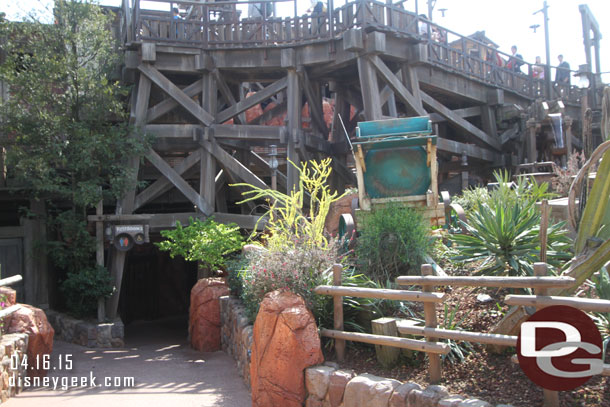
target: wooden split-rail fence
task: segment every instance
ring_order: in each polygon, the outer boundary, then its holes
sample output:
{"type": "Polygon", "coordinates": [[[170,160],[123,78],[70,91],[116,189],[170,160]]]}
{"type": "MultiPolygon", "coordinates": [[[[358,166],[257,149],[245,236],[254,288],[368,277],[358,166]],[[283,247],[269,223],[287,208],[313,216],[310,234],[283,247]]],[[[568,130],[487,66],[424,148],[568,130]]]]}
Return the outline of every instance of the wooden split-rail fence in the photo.
{"type": "MultiPolygon", "coordinates": [[[[516,347],[518,336],[444,329],[438,327],[436,305],[445,302],[446,294],[433,291],[438,286],[458,286],[533,289],[534,295],[506,295],[504,303],[513,306],[530,306],[539,309],[554,305],[566,305],[588,312],[610,312],[610,301],[605,300],[570,297],[548,296],[546,291],[550,288],[566,288],[574,285],[575,281],[572,277],[556,276],[547,276],[548,268],[546,263],[534,263],[534,276],[527,277],[465,276],[435,276],[431,264],[424,264],[421,268],[421,276],[402,276],[397,278],[397,283],[402,286],[422,286],[421,291],[408,290],[347,287],[341,285],[342,265],[337,264],[332,267],[333,285],[317,286],[314,291],[317,295],[332,295],[334,304],[334,329],[321,329],[321,335],[335,340],[335,349],[338,361],[343,361],[345,356],[345,341],[362,342],[381,346],[380,352],[387,351],[388,347],[401,348],[428,353],[429,362],[428,371],[431,383],[437,383],[442,379],[441,356],[450,352],[449,345],[438,339],[447,339],[491,345],[516,347]],[[418,326],[392,318],[382,318],[373,329],[379,333],[371,334],[344,331],[343,320],[343,296],[418,302],[423,302],[425,326],[418,326]],[[424,340],[399,337],[399,334],[414,336],[424,336],[424,340]]],[[[544,390],[545,406],[559,406],[558,392],[544,390]]],[[[605,363],[602,376],[610,376],[610,365],[605,363]]]]}

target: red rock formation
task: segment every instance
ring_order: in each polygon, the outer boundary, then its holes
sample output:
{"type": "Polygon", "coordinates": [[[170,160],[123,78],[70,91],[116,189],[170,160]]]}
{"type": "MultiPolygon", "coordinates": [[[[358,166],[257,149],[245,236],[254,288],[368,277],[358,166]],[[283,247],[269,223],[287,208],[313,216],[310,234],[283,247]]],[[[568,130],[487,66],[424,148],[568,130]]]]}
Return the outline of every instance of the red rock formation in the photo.
{"type": "Polygon", "coordinates": [[[30,377],[45,377],[48,371],[43,369],[43,355],[47,354],[51,354],[53,347],[54,330],[48,321],[45,313],[40,309],[24,304],[20,304],[22,307],[11,315],[10,322],[6,322],[6,329],[7,333],[24,333],[28,335],[28,345],[27,349],[28,363],[28,367],[27,372],[30,377]],[[35,363],[38,359],[40,363],[35,363]]]}
{"type": "Polygon", "coordinates": [[[280,406],[285,407],[301,407],[305,399],[304,368],[324,362],[314,317],[306,307],[302,298],[290,292],[274,291],[266,295],[260,307],[254,326],[251,360],[252,407],[280,406]]]}
{"type": "Polygon", "coordinates": [[[196,350],[209,352],[216,351],[221,349],[221,337],[220,310],[219,297],[229,295],[229,289],[223,278],[205,278],[199,280],[191,290],[191,296],[189,326],[191,345],[196,350]]]}

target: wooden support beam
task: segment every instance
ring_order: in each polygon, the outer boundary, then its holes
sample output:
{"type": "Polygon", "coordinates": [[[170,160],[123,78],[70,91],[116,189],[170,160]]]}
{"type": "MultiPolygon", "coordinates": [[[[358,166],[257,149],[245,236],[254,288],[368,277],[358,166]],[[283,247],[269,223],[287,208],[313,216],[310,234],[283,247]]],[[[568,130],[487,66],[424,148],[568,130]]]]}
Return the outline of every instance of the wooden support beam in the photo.
{"type": "MultiPolygon", "coordinates": [[[[213,75],[216,81],[218,89],[225,100],[231,107],[237,104],[237,100],[235,98],[228,85],[217,68],[213,71],[213,75]]],[[[237,124],[245,124],[245,121],[242,122],[242,115],[237,115],[234,119],[237,124]]]]}
{"type": "MultiPolygon", "coordinates": [[[[174,185],[166,178],[164,177],[157,180],[137,195],[135,199],[134,210],[136,210],[147,203],[171,189],[174,185]]],[[[174,171],[180,176],[191,168],[200,161],[201,155],[197,152],[193,152],[174,167],[174,171]]]]}
{"type": "Polygon", "coordinates": [[[504,166],[504,160],[501,154],[496,153],[490,150],[471,144],[467,144],[439,137],[437,140],[437,150],[448,152],[461,156],[464,152],[469,157],[494,163],[498,166],[504,166]]]}
{"type": "MultiPolygon", "coordinates": [[[[110,298],[107,299],[106,306],[106,314],[111,320],[116,318],[117,314],[122,282],[126,252],[120,251],[111,246],[110,253],[109,270],[116,289],[110,298]]],[[[142,128],[146,123],[147,113],[149,105],[150,94],[152,85],[151,81],[147,76],[140,74],[139,82],[137,87],[137,91],[131,101],[131,106],[130,123],[134,123],[137,128],[142,128]]],[[[117,215],[127,214],[131,214],[134,209],[136,187],[140,161],[138,157],[131,157],[128,161],[127,165],[133,172],[124,196],[118,201],[115,211],[117,215]]]]}
{"type": "Polygon", "coordinates": [[[200,148],[199,153],[201,158],[200,163],[200,180],[199,193],[202,198],[214,208],[215,200],[216,185],[215,180],[217,175],[216,170],[216,161],[212,155],[205,148],[200,148]]]}
{"type": "MultiPolygon", "coordinates": [[[[481,106],[474,106],[465,108],[452,110],[453,114],[457,115],[458,117],[465,118],[472,117],[481,116],[482,109],[481,106]]],[[[430,119],[433,124],[445,122],[448,120],[441,115],[437,113],[430,113],[429,115],[430,119]]]]}
{"type": "MultiPolygon", "coordinates": [[[[150,123],[155,120],[174,109],[175,107],[179,106],[178,102],[172,97],[168,97],[154,106],[148,109],[146,121],[150,123]]],[[[201,91],[202,83],[201,79],[197,81],[181,90],[190,98],[193,97],[201,91]]]]}
{"type": "Polygon", "coordinates": [[[501,148],[500,142],[497,138],[493,138],[466,120],[456,115],[448,108],[430,96],[426,93],[422,91],[421,94],[423,102],[450,122],[466,132],[474,142],[487,146],[499,151],[501,148]]]}
{"type": "Polygon", "coordinates": [[[197,135],[203,133],[203,128],[201,125],[193,124],[148,124],[145,128],[146,133],[154,136],[158,138],[169,138],[174,139],[183,138],[192,140],[196,139],[197,135]]]}
{"type": "Polygon", "coordinates": [[[308,76],[306,69],[301,70],[301,77],[303,85],[303,89],[308,103],[310,112],[310,116],[313,120],[315,125],[322,134],[327,135],[329,131],[324,120],[324,115],[321,101],[316,93],[313,88],[308,76]]]}
{"type": "Polygon", "coordinates": [[[269,140],[279,143],[282,137],[287,131],[286,127],[255,125],[243,125],[217,124],[219,125],[214,125],[209,128],[209,135],[217,139],[248,140],[269,140]]]}
{"type": "Polygon", "coordinates": [[[258,177],[221,147],[218,144],[215,140],[208,141],[203,139],[200,144],[217,159],[220,164],[243,182],[262,188],[268,188],[268,186],[258,177]]]}
{"type": "Polygon", "coordinates": [[[422,102],[418,76],[416,68],[408,64],[404,64],[401,72],[403,83],[409,83],[410,89],[416,104],[423,109],[423,104],[422,102]]]}
{"type": "Polygon", "coordinates": [[[216,118],[218,123],[223,123],[256,105],[259,104],[287,87],[287,82],[286,78],[283,78],[250,96],[240,101],[234,105],[218,113],[216,118]]]}
{"type": "Polygon", "coordinates": [[[296,70],[290,69],[287,72],[287,101],[288,105],[287,122],[288,131],[287,144],[287,160],[289,161],[287,165],[287,192],[288,194],[299,185],[299,174],[294,165],[299,165],[298,155],[296,150],[297,144],[297,138],[301,131],[301,112],[302,108],[301,103],[301,88],[299,84],[299,79],[296,70]]]}
{"type": "Polygon", "coordinates": [[[213,204],[208,202],[206,199],[201,196],[166,162],[152,149],[147,153],[146,157],[178,190],[203,213],[209,216],[214,210],[213,204]]]}
{"type": "Polygon", "coordinates": [[[495,110],[488,105],[483,105],[479,108],[481,108],[481,117],[482,127],[486,134],[490,135],[493,139],[497,139],[498,137],[495,110]]]}
{"type": "Polygon", "coordinates": [[[214,117],[211,115],[196,103],[186,94],[159,71],[150,65],[143,64],[138,67],[138,69],[166,93],[175,100],[198,120],[202,123],[207,126],[211,125],[214,121],[214,117]]]}
{"type": "Polygon", "coordinates": [[[418,105],[417,101],[414,97],[395,75],[392,72],[382,60],[376,55],[372,55],[368,57],[370,61],[382,78],[393,91],[396,96],[420,116],[424,116],[428,114],[421,105],[418,105]]]}
{"type": "Polygon", "coordinates": [[[358,68],[362,98],[366,120],[370,121],[382,119],[382,114],[380,94],[377,76],[369,58],[365,56],[358,56],[357,63],[358,68]]]}

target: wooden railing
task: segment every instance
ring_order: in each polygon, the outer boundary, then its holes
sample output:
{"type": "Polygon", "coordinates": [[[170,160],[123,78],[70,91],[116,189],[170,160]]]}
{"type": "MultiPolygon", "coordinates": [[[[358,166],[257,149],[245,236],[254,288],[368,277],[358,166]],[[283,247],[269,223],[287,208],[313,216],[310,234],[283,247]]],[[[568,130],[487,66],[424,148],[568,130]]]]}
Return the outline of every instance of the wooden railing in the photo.
{"type": "MultiPolygon", "coordinates": [[[[548,100],[560,98],[575,103],[580,102],[581,90],[567,84],[553,84],[548,95],[544,80],[533,77],[535,65],[521,60],[521,70],[514,70],[500,65],[514,60],[511,55],[499,51],[492,45],[464,36],[428,21],[390,1],[366,0],[355,0],[335,8],[330,0],[328,12],[297,16],[296,2],[294,16],[261,18],[241,17],[237,6],[252,3],[261,4],[266,9],[272,8],[275,2],[294,2],[295,0],[230,1],[216,2],[194,1],[180,1],[181,5],[190,7],[186,19],[175,19],[167,12],[140,9],[141,0],[123,0],[122,37],[125,42],[144,40],[198,46],[208,49],[268,46],[282,46],[330,40],[355,27],[368,31],[373,30],[389,32],[424,43],[428,51],[428,62],[444,69],[453,71],[490,85],[511,91],[532,99],[540,98],[548,100]]],[[[172,6],[178,3],[168,0],[147,0],[172,6]]]]}
{"type": "MultiPolygon", "coordinates": [[[[335,347],[338,361],[343,361],[345,356],[345,340],[375,344],[384,347],[399,347],[428,353],[429,364],[428,369],[431,382],[438,383],[442,376],[440,355],[450,352],[447,344],[437,340],[447,339],[485,344],[516,347],[518,337],[513,335],[504,335],[481,332],[462,331],[438,328],[436,305],[445,302],[446,294],[434,292],[435,286],[457,286],[515,288],[529,288],[534,290],[534,295],[507,295],[504,302],[509,305],[533,306],[537,309],[553,305],[568,305],[584,311],[610,312],[610,301],[569,297],[554,297],[545,295],[549,288],[574,286],[574,278],[547,276],[547,265],[543,263],[535,263],[533,277],[434,276],[432,266],[428,264],[422,265],[422,276],[398,276],[397,283],[403,286],[422,286],[422,291],[341,287],[341,279],[342,265],[333,266],[333,286],[318,286],[314,291],[317,295],[333,295],[334,307],[334,330],[322,329],[320,335],[335,339],[335,347]],[[343,296],[398,300],[424,303],[425,326],[419,326],[392,318],[383,318],[383,323],[389,325],[378,330],[384,334],[366,334],[343,331],[343,296]],[[398,334],[425,337],[424,341],[414,339],[398,337],[398,334]]],[[[546,400],[549,406],[559,405],[556,392],[544,390],[546,400]]],[[[610,377],[610,365],[604,365],[602,375],[610,377]]]]}
{"type": "MultiPolygon", "coordinates": [[[[7,286],[15,284],[22,281],[22,275],[16,275],[0,280],[0,286],[7,286]]],[[[0,319],[5,317],[15,312],[21,308],[21,305],[16,304],[9,307],[0,310],[0,319]]]]}

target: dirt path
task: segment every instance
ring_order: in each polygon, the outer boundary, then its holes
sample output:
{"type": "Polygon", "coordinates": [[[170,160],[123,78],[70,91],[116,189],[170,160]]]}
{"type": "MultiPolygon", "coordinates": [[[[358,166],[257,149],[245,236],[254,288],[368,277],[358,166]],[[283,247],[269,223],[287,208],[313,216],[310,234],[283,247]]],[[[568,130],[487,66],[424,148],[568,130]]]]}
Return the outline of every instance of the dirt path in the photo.
{"type": "Polygon", "coordinates": [[[196,352],[188,346],[183,329],[176,329],[177,321],[132,324],[128,329],[126,338],[127,346],[122,349],[91,349],[59,341],[55,342],[52,361],[57,362],[60,357],[65,360],[66,355],[72,354],[73,370],[54,370],[49,373],[50,381],[56,380],[56,390],[52,381],[47,388],[32,388],[9,400],[5,405],[9,407],[84,407],[118,406],[139,407],[169,406],[188,407],[246,407],[251,405],[250,395],[238,374],[233,359],[223,352],[205,353],[196,352]],[[88,381],[93,375],[96,387],[72,387],[66,390],[62,389],[62,385],[70,385],[71,376],[88,381]],[[114,380],[122,381],[125,387],[114,387],[114,380]],[[130,376],[135,380],[135,386],[129,386],[130,376]],[[110,378],[110,387],[105,386],[106,378],[110,378]]]}

